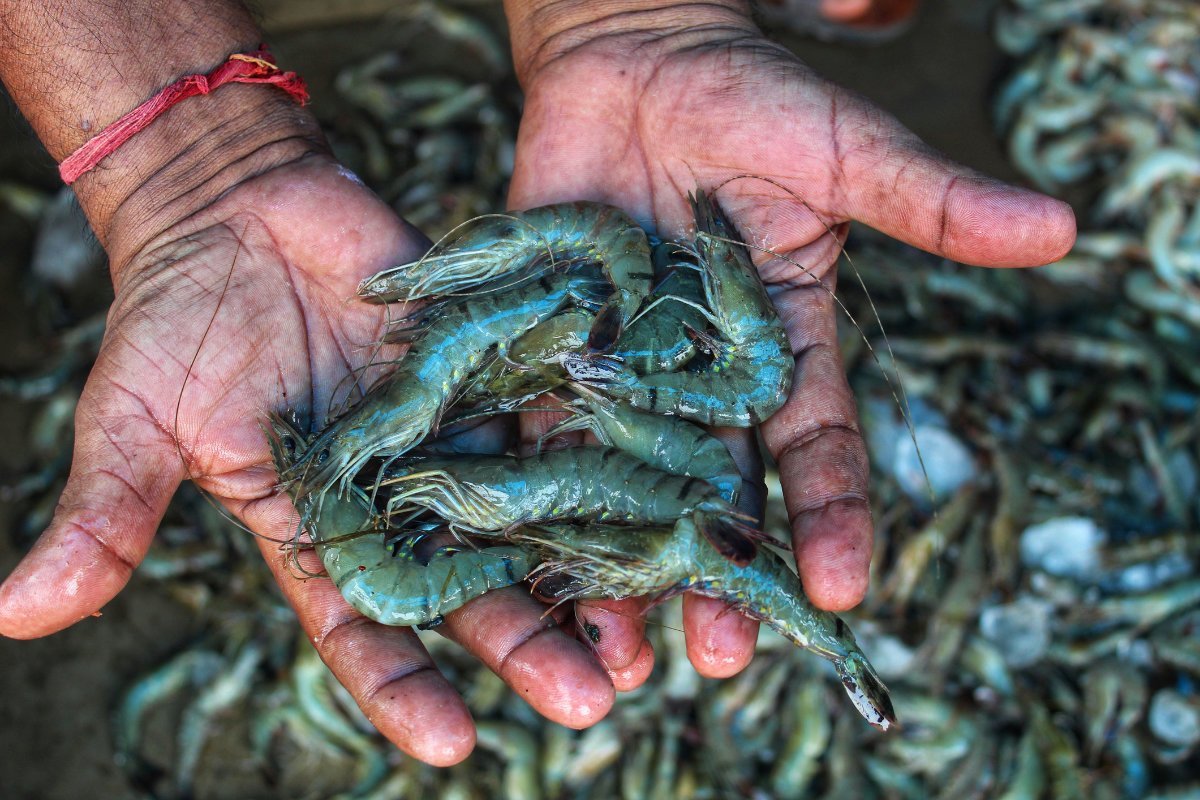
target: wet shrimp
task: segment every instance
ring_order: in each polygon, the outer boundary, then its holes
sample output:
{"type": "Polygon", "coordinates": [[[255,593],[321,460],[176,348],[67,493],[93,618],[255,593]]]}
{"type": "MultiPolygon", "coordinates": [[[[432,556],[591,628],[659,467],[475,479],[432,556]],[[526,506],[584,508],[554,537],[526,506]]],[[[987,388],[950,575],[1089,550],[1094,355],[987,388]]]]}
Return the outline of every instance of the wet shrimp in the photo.
{"type": "Polygon", "coordinates": [[[391,523],[401,528],[414,511],[436,513],[457,529],[474,534],[501,533],[526,523],[565,520],[623,521],[644,524],[670,524],[684,518],[694,519],[698,529],[723,556],[745,565],[755,556],[754,539],[763,535],[749,527],[747,518],[712,485],[698,478],[670,474],[614,447],[577,447],[524,457],[492,456],[411,458],[393,463],[377,486],[387,499],[387,510],[391,523]]]}
{"type": "Polygon", "coordinates": [[[653,275],[649,268],[649,244],[645,231],[622,210],[604,204],[580,201],[541,206],[530,210],[483,216],[446,242],[435,246],[418,261],[388,269],[362,282],[358,295],[376,301],[413,300],[475,289],[492,281],[512,279],[530,270],[583,261],[599,264],[613,289],[597,316],[589,335],[588,346],[592,351],[608,352],[651,290],[653,275]]]}
{"type": "Polygon", "coordinates": [[[547,431],[542,437],[543,441],[560,433],[583,430],[591,431],[603,445],[616,447],[656,468],[673,474],[700,478],[712,484],[727,502],[736,503],[741,489],[742,477],[736,463],[724,444],[699,426],[680,418],[648,414],[607,398],[581,385],[570,384],[579,397],[564,407],[573,415],[547,431]]]}
{"type": "Polygon", "coordinates": [[[702,370],[640,376],[617,361],[601,357],[572,357],[564,361],[574,380],[596,388],[641,410],[678,416],[704,424],[750,427],[769,417],[783,405],[790,391],[794,368],[788,337],[745,247],[732,242],[737,233],[714,202],[700,192],[692,200],[698,230],[695,243],[701,262],[707,308],[703,313],[718,330],[723,341],[701,336],[714,354],[713,362],[702,370]]]}
{"type": "Polygon", "coordinates": [[[798,577],[778,553],[763,547],[750,563],[740,566],[718,556],[712,548],[701,546],[692,519],[684,518],[672,528],[613,528],[609,526],[527,526],[511,533],[509,539],[532,550],[542,563],[532,574],[535,580],[566,587],[558,600],[604,597],[613,598],[669,594],[685,590],[722,600],[771,627],[790,641],[832,662],[854,707],[871,724],[885,731],[897,721],[887,689],[857,644],[848,626],[835,614],[814,608],[807,598],[798,577]]]}
{"type": "MultiPolygon", "coordinates": [[[[525,550],[510,546],[488,547],[473,551],[447,547],[436,550],[424,565],[417,560],[413,548],[419,539],[411,537],[401,543],[395,556],[384,543],[389,533],[361,490],[353,487],[340,497],[326,497],[319,503],[293,493],[292,497],[301,515],[302,525],[310,534],[327,572],[347,602],[366,617],[386,625],[406,626],[436,623],[442,616],[491,590],[510,586],[523,581],[536,562],[525,550]]],[[[271,451],[277,469],[281,474],[310,448],[302,434],[284,416],[274,414],[269,417],[271,451]]]]}
{"type": "Polygon", "coordinates": [[[280,475],[285,483],[298,483],[298,496],[322,495],[335,486],[343,493],[356,473],[373,457],[391,458],[407,452],[437,426],[447,406],[491,348],[507,344],[552,316],[570,302],[586,302],[601,282],[589,271],[571,270],[565,273],[543,276],[504,292],[476,295],[424,312],[429,322],[419,333],[395,371],[373,387],[359,403],[327,425],[301,457],[294,460],[280,475]]]}

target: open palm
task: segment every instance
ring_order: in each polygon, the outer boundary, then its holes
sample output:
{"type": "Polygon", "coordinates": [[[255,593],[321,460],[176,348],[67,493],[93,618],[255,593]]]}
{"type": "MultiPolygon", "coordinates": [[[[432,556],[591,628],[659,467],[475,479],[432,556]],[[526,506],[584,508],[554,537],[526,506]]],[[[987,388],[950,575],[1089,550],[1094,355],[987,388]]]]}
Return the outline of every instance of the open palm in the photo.
{"type": "MultiPolygon", "coordinates": [[[[784,49],[760,36],[748,22],[731,15],[728,23],[706,27],[690,23],[651,32],[623,31],[611,20],[600,36],[576,29],[550,39],[519,67],[527,96],[509,205],[520,208],[585,197],[618,205],[665,236],[682,233],[690,222],[686,197],[695,187],[713,191],[748,241],[791,260],[758,253],[756,259],[789,334],[798,364],[789,402],[762,427],[763,438],[779,466],[798,564],[806,590],[818,606],[837,611],[857,605],[866,591],[873,532],[867,497],[868,464],[855,408],[837,350],[833,271],[847,220],[859,220],[918,247],[966,263],[988,266],[1029,266],[1053,261],[1068,250],[1074,239],[1074,218],[1066,204],[1003,184],[947,161],[870,102],[820,78],[784,49]]],[[[703,598],[686,597],[685,621],[690,659],[703,674],[718,678],[738,671],[751,657],[756,625],[703,598]]],[[[635,685],[650,665],[636,608],[609,603],[580,609],[588,624],[606,628],[600,652],[611,669],[636,665],[635,685]]],[[[751,480],[756,456],[746,438],[725,432],[751,480]]]]}
{"type": "MultiPolygon", "coordinates": [[[[298,520],[288,498],[275,492],[276,479],[261,426],[267,409],[293,408],[321,420],[332,402],[344,400],[356,369],[381,356],[374,346],[386,322],[383,309],[353,300],[358,281],[381,268],[411,260],[427,242],[344,170],[322,157],[312,156],[250,180],[128,260],[114,258],[116,293],[103,346],[80,402],[71,476],[52,525],[0,590],[0,633],[25,638],[50,634],[95,612],[122,588],[141,559],[180,480],[192,477],[262,537],[262,551],[319,652],[381,731],[404,749],[433,764],[449,764],[464,758],[475,742],[471,717],[457,694],[437,670],[412,630],[379,626],[350,609],[329,581],[298,581],[278,543],[292,537],[298,520]]],[[[584,649],[559,631],[529,594],[514,586],[450,615],[441,630],[476,654],[549,718],[578,728],[601,718],[612,702],[612,683],[584,649]]]]}

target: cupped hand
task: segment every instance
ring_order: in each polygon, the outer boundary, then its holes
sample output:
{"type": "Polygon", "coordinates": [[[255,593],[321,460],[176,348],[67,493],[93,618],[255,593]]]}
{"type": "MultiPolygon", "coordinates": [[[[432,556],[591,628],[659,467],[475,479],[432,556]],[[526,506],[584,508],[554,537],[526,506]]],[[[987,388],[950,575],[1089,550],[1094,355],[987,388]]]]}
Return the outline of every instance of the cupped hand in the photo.
{"type": "MultiPolygon", "coordinates": [[[[786,405],[761,427],[763,439],[779,467],[797,563],[806,591],[817,606],[836,611],[856,606],[866,593],[873,538],[866,451],[837,345],[833,270],[849,220],[858,220],[910,244],[963,263],[996,267],[1041,265],[1067,253],[1076,233],[1072,211],[1062,202],[996,181],[947,160],[870,102],[817,76],[786,49],[765,39],[741,11],[710,4],[682,4],[683,10],[613,12],[590,21],[548,4],[549,12],[521,17],[513,25],[517,65],[526,96],[509,205],[516,209],[581,197],[615,204],[667,237],[685,232],[690,221],[686,195],[697,188],[713,191],[749,243],[772,251],[755,255],[788,332],[796,361],[795,383],[786,405]]],[[[704,676],[723,677],[742,669],[752,655],[757,626],[712,600],[685,595],[684,620],[690,660],[704,676]]],[[[652,666],[637,604],[580,605],[580,619],[603,632],[596,648],[620,689],[642,682],[652,666]]],[[[727,437],[753,484],[757,454],[744,435],[727,437]]]]}
{"type": "MultiPolygon", "coordinates": [[[[72,471],[52,524],[0,589],[0,633],[21,639],[47,635],[93,614],[122,589],[145,553],[179,481],[191,477],[261,536],[263,554],[319,653],[380,731],[402,749],[430,763],[445,765],[464,759],[475,743],[470,713],[411,630],[377,625],[351,609],[328,580],[299,580],[278,542],[291,540],[299,520],[286,495],[278,493],[262,425],[267,410],[291,407],[318,419],[347,392],[347,377],[380,354],[374,346],[385,326],[385,310],[353,299],[362,277],[419,255],[428,243],[347,172],[321,155],[309,155],[252,178],[127,256],[112,253],[116,295],[102,348],[79,403],[72,471]]],[[[548,718],[578,728],[604,716],[613,700],[612,683],[584,647],[565,635],[526,590],[515,587],[494,593],[449,616],[440,629],[475,654],[548,718]]],[[[321,567],[310,551],[305,567],[316,573],[321,567]]]]}

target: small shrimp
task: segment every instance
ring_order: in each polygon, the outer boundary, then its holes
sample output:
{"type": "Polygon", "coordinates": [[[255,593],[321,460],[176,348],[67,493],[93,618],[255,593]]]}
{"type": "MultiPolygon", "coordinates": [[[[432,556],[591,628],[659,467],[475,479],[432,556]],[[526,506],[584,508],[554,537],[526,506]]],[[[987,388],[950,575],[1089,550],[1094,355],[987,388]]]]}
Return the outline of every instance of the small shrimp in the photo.
{"type": "Polygon", "coordinates": [[[589,430],[605,445],[618,448],[656,468],[672,474],[701,478],[714,486],[725,500],[732,504],[737,502],[742,482],[741,473],[725,445],[702,428],[683,419],[646,413],[609,399],[579,384],[570,384],[579,397],[564,408],[574,415],[550,429],[542,436],[541,441],[568,431],[589,430]]]}
{"type": "Polygon", "coordinates": [[[754,539],[763,536],[749,527],[745,515],[724,498],[713,485],[697,478],[670,474],[614,447],[577,447],[520,458],[509,456],[435,457],[406,459],[389,466],[377,488],[388,487],[387,513],[392,520],[402,519],[416,509],[426,509],[448,521],[453,527],[479,535],[501,533],[523,524],[561,520],[625,521],[643,524],[670,524],[687,516],[723,556],[744,564],[754,558],[754,539]]]}
{"type": "Polygon", "coordinates": [[[344,492],[355,474],[374,457],[390,458],[405,453],[435,428],[455,395],[493,347],[505,345],[552,316],[570,301],[583,302],[600,282],[589,272],[573,271],[540,277],[522,286],[503,292],[469,297],[425,314],[432,321],[420,332],[394,372],[370,390],[358,404],[331,422],[314,440],[309,448],[280,473],[283,482],[299,482],[301,496],[311,492],[322,496],[336,484],[344,492]]]}
{"type": "MultiPolygon", "coordinates": [[[[434,553],[427,564],[420,564],[407,550],[404,557],[393,557],[385,545],[386,531],[380,525],[367,497],[355,486],[338,498],[325,497],[319,504],[294,492],[292,496],[330,577],[349,604],[368,618],[383,624],[402,626],[436,624],[442,616],[491,590],[520,583],[536,564],[527,553],[513,546],[493,547],[463,553],[448,547],[434,553]]],[[[283,415],[269,415],[269,441],[276,468],[281,474],[308,449],[302,434],[283,415]]]]}
{"type": "Polygon", "coordinates": [[[701,192],[691,199],[698,229],[695,245],[702,265],[707,309],[703,312],[720,333],[725,341],[708,340],[708,347],[715,353],[712,363],[703,370],[640,376],[609,358],[569,357],[563,362],[574,379],[643,410],[674,415],[705,424],[748,427],[765,420],[782,406],[790,391],[794,368],[788,337],[744,245],[732,244],[736,232],[715,203],[701,192]]]}
{"type": "Polygon", "coordinates": [[[385,270],[365,280],[359,287],[359,296],[376,301],[412,300],[477,288],[498,279],[514,277],[547,265],[585,261],[598,263],[614,289],[601,309],[590,332],[588,347],[595,352],[608,352],[651,290],[653,275],[649,268],[650,250],[646,232],[622,210],[600,203],[580,201],[554,204],[523,211],[489,215],[445,244],[436,245],[418,261],[385,270]]]}
{"type": "Polygon", "coordinates": [[[725,601],[749,616],[763,622],[797,645],[831,661],[856,709],[871,724],[886,731],[896,720],[887,689],[857,644],[848,626],[836,615],[813,607],[806,597],[799,578],[776,552],[762,547],[755,558],[744,566],[719,557],[712,548],[700,546],[698,531],[690,518],[683,518],[672,528],[636,528],[593,525],[587,527],[566,525],[521,527],[509,534],[510,540],[532,550],[543,563],[533,574],[538,580],[559,576],[567,578],[567,596],[558,600],[598,597],[618,598],[689,591],[725,601]]]}

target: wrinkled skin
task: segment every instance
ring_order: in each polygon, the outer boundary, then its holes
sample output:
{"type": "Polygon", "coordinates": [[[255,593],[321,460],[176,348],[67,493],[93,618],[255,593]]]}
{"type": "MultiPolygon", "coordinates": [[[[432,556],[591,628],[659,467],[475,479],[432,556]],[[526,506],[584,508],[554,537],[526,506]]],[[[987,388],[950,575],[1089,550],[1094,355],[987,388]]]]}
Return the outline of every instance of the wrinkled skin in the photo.
{"type": "MultiPolygon", "coordinates": [[[[994,181],[944,159],[868,101],[818,77],[783,48],[765,40],[733,14],[708,27],[688,26],[653,35],[631,33],[590,41],[587,29],[568,30],[519,68],[527,94],[509,206],[522,208],[575,197],[614,203],[666,235],[681,233],[690,221],[685,194],[695,186],[712,188],[745,173],[767,177],[783,187],[750,178],[731,181],[714,193],[749,243],[765,244],[808,269],[759,253],[756,260],[790,335],[797,362],[795,385],[787,405],[762,426],[764,440],[780,467],[796,557],[807,592],[817,606],[836,611],[856,606],[866,592],[873,534],[867,496],[868,464],[854,403],[837,350],[833,267],[849,220],[859,220],[918,247],[965,263],[996,267],[1044,264],[1063,256],[1074,240],[1074,218],[1066,204],[994,181]]],[[[758,626],[709,599],[685,596],[685,622],[690,660],[703,675],[722,678],[741,670],[751,657],[758,626]]],[[[604,633],[595,649],[625,689],[642,681],[652,665],[637,604],[603,603],[600,608],[579,607],[580,624],[597,625],[604,633]]],[[[726,431],[727,443],[740,452],[748,478],[762,482],[743,432],[726,431]]],[[[548,424],[544,418],[528,426],[527,439],[548,424]]]]}
{"type": "MultiPolygon", "coordinates": [[[[764,438],[781,465],[802,578],[815,603],[831,610],[852,607],[864,594],[871,544],[864,447],[836,348],[830,269],[839,244],[825,229],[855,218],[937,253],[970,263],[999,266],[1045,263],[1067,251],[1074,233],[1069,209],[1049,199],[1004,187],[941,160],[872,106],[831,86],[733,19],[677,36],[626,32],[589,42],[586,30],[555,38],[517,65],[528,96],[510,202],[517,209],[567,199],[597,199],[618,205],[667,233],[686,222],[685,193],[745,172],[773,176],[806,200],[817,213],[766,183],[738,180],[716,195],[752,242],[767,241],[810,267],[826,286],[779,260],[762,264],[798,358],[797,382],[788,405],[763,427],[764,438]]],[[[0,634],[25,638],[53,633],[97,611],[121,589],[143,556],[178,481],[191,476],[260,534],[278,540],[290,537],[297,518],[285,496],[273,493],[274,476],[259,423],[263,409],[290,406],[322,416],[339,382],[372,357],[384,310],[349,301],[362,277],[417,256],[427,243],[324,156],[308,154],[243,182],[209,207],[164,230],[108,243],[117,291],[104,346],[79,406],[73,472],[52,526],[0,589],[0,634]]],[[[541,713],[568,726],[585,727],[604,717],[618,690],[644,681],[654,657],[642,634],[641,601],[583,607],[579,617],[600,632],[599,642],[584,647],[519,586],[493,593],[449,615],[441,631],[481,658],[541,713]]],[[[379,627],[351,611],[327,580],[296,581],[277,545],[264,539],[261,549],[321,655],[386,737],[431,764],[452,764],[470,753],[475,736],[468,711],[410,630],[379,627]]],[[[745,666],[757,626],[701,598],[687,597],[685,621],[692,661],[707,676],[729,675],[745,666]]],[[[731,448],[744,465],[754,463],[744,436],[733,435],[731,448]]]]}

